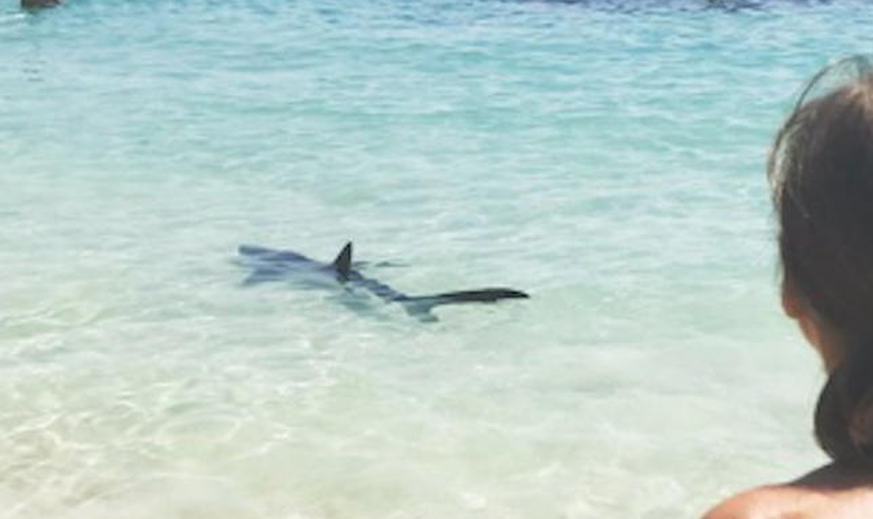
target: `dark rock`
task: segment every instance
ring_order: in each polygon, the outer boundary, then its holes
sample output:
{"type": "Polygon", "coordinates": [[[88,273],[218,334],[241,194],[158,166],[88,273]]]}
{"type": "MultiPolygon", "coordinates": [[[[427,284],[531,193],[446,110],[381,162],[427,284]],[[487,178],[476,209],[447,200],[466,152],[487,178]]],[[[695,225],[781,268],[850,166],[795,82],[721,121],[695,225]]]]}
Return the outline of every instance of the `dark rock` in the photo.
{"type": "Polygon", "coordinates": [[[32,10],[53,7],[58,6],[61,2],[61,0],[21,0],[21,7],[24,9],[32,10]]]}

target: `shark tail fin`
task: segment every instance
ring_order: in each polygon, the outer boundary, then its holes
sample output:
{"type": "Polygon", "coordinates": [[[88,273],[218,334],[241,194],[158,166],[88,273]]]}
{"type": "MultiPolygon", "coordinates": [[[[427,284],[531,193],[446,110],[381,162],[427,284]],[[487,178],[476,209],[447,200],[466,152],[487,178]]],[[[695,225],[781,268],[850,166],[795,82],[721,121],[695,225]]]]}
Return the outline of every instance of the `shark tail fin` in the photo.
{"type": "Polygon", "coordinates": [[[337,273],[339,278],[344,281],[348,280],[352,267],[352,242],[347,242],[347,243],[336,257],[332,264],[337,273]]]}
{"type": "Polygon", "coordinates": [[[435,321],[436,317],[430,313],[433,308],[437,306],[451,304],[482,303],[494,303],[504,299],[525,299],[531,297],[524,292],[512,289],[502,288],[488,288],[482,289],[450,292],[427,296],[414,296],[398,301],[404,304],[407,312],[424,320],[435,321]]]}

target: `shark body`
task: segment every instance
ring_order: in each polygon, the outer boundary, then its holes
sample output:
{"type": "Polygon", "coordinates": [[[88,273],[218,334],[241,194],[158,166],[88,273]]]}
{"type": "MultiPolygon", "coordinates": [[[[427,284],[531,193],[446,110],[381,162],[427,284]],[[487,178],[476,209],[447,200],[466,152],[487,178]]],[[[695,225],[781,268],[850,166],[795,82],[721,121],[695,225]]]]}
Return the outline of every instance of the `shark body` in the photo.
{"type": "Polygon", "coordinates": [[[529,295],[521,291],[505,288],[488,288],[441,293],[432,295],[416,296],[409,295],[377,280],[363,275],[352,260],[352,243],[348,242],[332,262],[328,263],[314,260],[296,252],[288,250],[277,250],[253,245],[240,245],[238,252],[254,270],[244,281],[244,286],[285,279],[290,277],[303,279],[322,285],[329,284],[362,288],[385,302],[401,304],[409,314],[425,321],[434,321],[438,319],[430,312],[436,306],[450,304],[479,303],[493,303],[505,299],[516,299],[529,298],[529,295]]]}

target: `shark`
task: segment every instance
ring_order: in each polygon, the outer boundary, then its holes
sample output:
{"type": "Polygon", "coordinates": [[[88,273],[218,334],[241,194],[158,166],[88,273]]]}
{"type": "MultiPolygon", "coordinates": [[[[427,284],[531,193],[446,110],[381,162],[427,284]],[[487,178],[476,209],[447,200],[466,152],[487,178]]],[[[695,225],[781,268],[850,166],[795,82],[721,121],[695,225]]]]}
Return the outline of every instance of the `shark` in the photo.
{"type": "Polygon", "coordinates": [[[360,288],[387,303],[401,304],[407,313],[424,321],[438,321],[432,312],[434,308],[442,305],[480,303],[495,303],[502,300],[513,299],[526,299],[531,297],[523,291],[507,288],[495,287],[447,292],[428,295],[408,295],[378,280],[364,275],[359,269],[364,263],[352,261],[353,245],[351,241],[346,243],[332,262],[324,262],[312,259],[295,251],[274,249],[253,245],[239,245],[238,252],[245,264],[253,269],[250,275],[243,281],[243,285],[250,286],[266,282],[293,279],[307,281],[314,286],[327,287],[360,288]]]}

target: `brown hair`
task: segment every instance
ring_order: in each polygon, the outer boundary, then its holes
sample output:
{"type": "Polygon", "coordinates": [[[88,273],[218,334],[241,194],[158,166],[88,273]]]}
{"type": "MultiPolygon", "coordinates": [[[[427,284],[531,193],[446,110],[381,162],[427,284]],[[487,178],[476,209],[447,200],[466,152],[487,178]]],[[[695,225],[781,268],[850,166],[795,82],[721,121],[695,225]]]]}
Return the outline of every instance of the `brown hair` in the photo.
{"type": "Polygon", "coordinates": [[[865,58],[853,57],[841,61],[817,74],[803,93],[793,111],[776,136],[768,164],[768,173],[780,224],[779,245],[785,286],[803,301],[804,307],[840,339],[841,359],[833,368],[819,398],[815,415],[815,434],[823,450],[837,462],[864,466],[873,470],[873,303],[873,69],[865,58]],[[819,90],[847,73],[851,80],[820,95],[819,90]]]}

